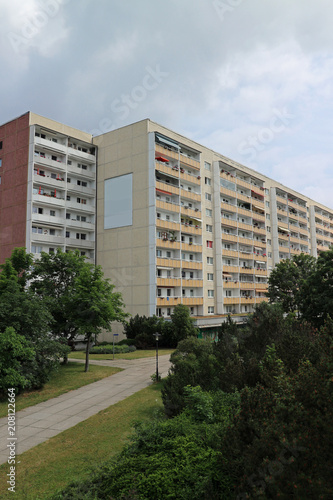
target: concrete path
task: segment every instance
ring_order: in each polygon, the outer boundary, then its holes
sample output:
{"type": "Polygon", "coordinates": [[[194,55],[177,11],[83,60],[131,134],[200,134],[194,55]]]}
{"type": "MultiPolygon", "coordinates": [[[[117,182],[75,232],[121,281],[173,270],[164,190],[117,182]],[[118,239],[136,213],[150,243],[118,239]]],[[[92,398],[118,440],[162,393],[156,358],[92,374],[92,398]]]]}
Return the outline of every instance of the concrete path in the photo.
{"type": "MultiPolygon", "coordinates": [[[[44,402],[20,411],[16,413],[16,420],[15,439],[9,435],[8,422],[7,416],[0,419],[0,464],[7,462],[10,450],[10,443],[15,444],[15,452],[16,456],[43,442],[108,407],[124,399],[151,384],[150,376],[155,372],[156,358],[144,358],[136,360],[119,360],[89,361],[93,364],[123,368],[123,371],[94,383],[85,386],[44,402]]],[[[170,355],[159,356],[159,373],[162,377],[166,377],[170,364],[169,360],[170,355]]],[[[74,359],[70,361],[82,362],[74,359]]]]}

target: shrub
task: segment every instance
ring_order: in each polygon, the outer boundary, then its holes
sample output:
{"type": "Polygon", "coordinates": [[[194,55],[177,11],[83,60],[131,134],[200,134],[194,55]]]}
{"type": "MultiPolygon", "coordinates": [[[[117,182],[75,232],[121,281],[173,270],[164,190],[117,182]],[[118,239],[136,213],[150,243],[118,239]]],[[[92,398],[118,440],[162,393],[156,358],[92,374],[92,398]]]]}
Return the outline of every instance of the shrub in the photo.
{"type": "Polygon", "coordinates": [[[90,350],[90,354],[113,354],[113,352],[116,354],[121,354],[126,353],[133,352],[136,350],[135,346],[122,345],[116,344],[113,348],[113,344],[107,344],[100,346],[102,345],[92,347],[90,350]]]}

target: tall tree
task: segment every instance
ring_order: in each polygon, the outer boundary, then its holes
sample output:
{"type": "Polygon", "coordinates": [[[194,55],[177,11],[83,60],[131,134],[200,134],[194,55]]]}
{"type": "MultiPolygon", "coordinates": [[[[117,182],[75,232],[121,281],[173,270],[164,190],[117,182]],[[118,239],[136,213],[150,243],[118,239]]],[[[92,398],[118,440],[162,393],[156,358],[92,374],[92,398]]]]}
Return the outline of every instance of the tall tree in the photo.
{"type": "Polygon", "coordinates": [[[120,293],[113,292],[114,286],[103,276],[103,272],[100,266],[96,266],[86,265],[75,279],[73,299],[75,304],[74,314],[72,318],[80,333],[84,334],[87,340],[86,353],[85,372],[89,370],[89,352],[91,339],[93,335],[98,335],[102,329],[107,329],[111,330],[111,322],[118,321],[124,323],[128,314],[123,311],[124,305],[120,293]]]}
{"type": "Polygon", "coordinates": [[[314,271],[316,267],[316,259],[310,255],[304,254],[292,256],[292,259],[283,260],[275,266],[270,275],[269,280],[268,296],[271,302],[277,302],[281,304],[283,310],[288,313],[301,310],[305,292],[305,285],[307,280],[314,271]]]}
{"type": "MultiPolygon", "coordinates": [[[[51,330],[54,337],[63,339],[67,345],[78,335],[78,326],[76,321],[75,308],[74,283],[76,279],[80,274],[89,264],[85,262],[85,258],[77,251],[64,252],[57,248],[57,252],[50,254],[42,252],[40,260],[36,261],[34,265],[34,269],[31,275],[31,289],[46,302],[47,307],[52,316],[51,330]]],[[[67,362],[67,356],[64,361],[67,362]]]]}

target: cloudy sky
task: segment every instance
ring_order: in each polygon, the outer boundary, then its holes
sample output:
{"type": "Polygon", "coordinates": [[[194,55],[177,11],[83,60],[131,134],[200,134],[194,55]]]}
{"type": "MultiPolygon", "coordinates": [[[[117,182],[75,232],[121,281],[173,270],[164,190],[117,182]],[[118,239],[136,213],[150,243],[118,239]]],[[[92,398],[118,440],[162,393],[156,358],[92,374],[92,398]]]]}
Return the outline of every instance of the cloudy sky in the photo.
{"type": "Polygon", "coordinates": [[[29,110],[94,134],[99,134],[145,118],[149,118],[229,157],[261,172],[328,206],[333,207],[333,143],[331,138],[333,121],[333,0],[66,0],[0,0],[0,43],[1,91],[0,124],[29,110]]]}

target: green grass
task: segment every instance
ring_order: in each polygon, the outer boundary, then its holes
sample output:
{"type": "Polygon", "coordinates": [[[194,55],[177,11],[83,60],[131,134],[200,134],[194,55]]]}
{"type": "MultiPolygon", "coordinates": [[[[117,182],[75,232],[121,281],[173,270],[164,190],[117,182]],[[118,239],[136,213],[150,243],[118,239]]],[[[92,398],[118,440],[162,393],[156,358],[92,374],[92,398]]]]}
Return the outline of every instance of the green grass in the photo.
{"type": "MultiPolygon", "coordinates": [[[[151,350],[138,350],[131,353],[125,353],[115,354],[114,359],[124,359],[128,360],[144,358],[151,357],[156,357],[156,349],[151,350]]],[[[89,357],[90,360],[112,360],[113,358],[113,354],[90,354],[89,357]]],[[[69,353],[69,358],[76,359],[85,359],[85,352],[81,351],[77,351],[69,353]]],[[[175,349],[162,349],[157,350],[159,355],[171,355],[175,349]]]]}
{"type": "MultiPolygon", "coordinates": [[[[89,371],[85,374],[83,365],[75,362],[70,362],[66,365],[60,365],[58,371],[53,374],[51,380],[45,384],[43,388],[39,390],[24,393],[16,397],[16,412],[28,407],[48,400],[70,391],[97,381],[121,371],[120,368],[90,365],[89,371]]],[[[7,401],[0,402],[0,417],[6,416],[8,412],[8,408],[7,401]]]]}
{"type": "MultiPolygon", "coordinates": [[[[110,458],[121,451],[133,429],[133,422],[151,418],[157,410],[162,408],[160,389],[162,384],[153,384],[118,403],[100,412],[96,415],[22,454],[18,457],[16,491],[14,497],[18,500],[31,500],[44,499],[58,489],[65,486],[74,479],[81,479],[87,477],[89,466],[97,466],[105,460],[110,458]]],[[[10,492],[7,491],[6,478],[8,471],[8,463],[0,466],[0,498],[11,498],[10,492]]]]}

